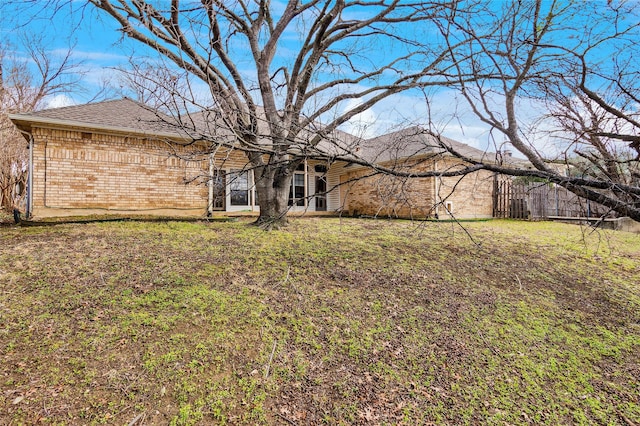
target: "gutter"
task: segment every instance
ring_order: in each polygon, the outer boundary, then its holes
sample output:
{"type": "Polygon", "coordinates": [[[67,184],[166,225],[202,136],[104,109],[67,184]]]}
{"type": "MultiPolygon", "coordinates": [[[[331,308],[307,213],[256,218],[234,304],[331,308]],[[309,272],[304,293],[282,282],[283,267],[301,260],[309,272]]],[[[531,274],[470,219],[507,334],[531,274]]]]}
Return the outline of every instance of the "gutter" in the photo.
{"type": "Polygon", "coordinates": [[[67,130],[71,127],[77,129],[89,129],[101,131],[109,133],[117,132],[128,135],[133,134],[148,137],[163,137],[171,139],[180,139],[188,141],[193,140],[185,131],[184,133],[163,131],[154,131],[116,126],[102,125],[95,123],[90,123],[72,120],[65,120],[42,117],[38,117],[28,114],[11,114],[7,116],[17,126],[19,122],[21,127],[30,129],[35,126],[46,127],[61,130],[67,130]]]}

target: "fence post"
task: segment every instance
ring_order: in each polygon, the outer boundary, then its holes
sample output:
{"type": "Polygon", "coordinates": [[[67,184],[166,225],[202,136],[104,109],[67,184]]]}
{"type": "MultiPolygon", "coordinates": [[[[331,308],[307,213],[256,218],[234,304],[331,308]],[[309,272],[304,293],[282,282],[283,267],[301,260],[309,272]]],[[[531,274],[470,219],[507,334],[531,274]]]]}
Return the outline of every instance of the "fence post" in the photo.
{"type": "Polygon", "coordinates": [[[493,207],[492,205],[493,211],[493,217],[497,217],[498,215],[498,202],[499,192],[500,190],[498,186],[498,174],[494,172],[493,179],[493,207]]]}

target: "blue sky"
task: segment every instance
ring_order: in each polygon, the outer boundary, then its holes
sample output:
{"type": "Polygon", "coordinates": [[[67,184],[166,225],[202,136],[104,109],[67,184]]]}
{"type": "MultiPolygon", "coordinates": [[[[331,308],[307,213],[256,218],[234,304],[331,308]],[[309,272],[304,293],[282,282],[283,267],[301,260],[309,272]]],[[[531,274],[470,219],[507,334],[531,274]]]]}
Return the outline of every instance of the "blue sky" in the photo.
{"type": "Polygon", "coordinates": [[[84,74],[81,83],[83,90],[59,96],[50,100],[50,105],[57,106],[83,103],[93,99],[106,81],[113,80],[115,75],[113,68],[125,66],[134,46],[131,40],[121,39],[112,21],[101,19],[94,11],[81,18],[70,10],[62,9],[51,20],[45,17],[33,19],[17,29],[12,28],[15,24],[26,23],[22,15],[12,14],[10,10],[6,10],[2,20],[2,37],[10,42],[16,50],[17,59],[27,59],[24,52],[24,37],[42,36],[42,43],[55,62],[61,59],[71,48],[73,61],[79,64],[79,69],[84,74]]]}
{"type": "MultiPolygon", "coordinates": [[[[70,2],[50,20],[45,18],[32,20],[20,31],[42,35],[45,46],[53,58],[64,54],[72,46],[74,61],[81,63],[83,90],[56,97],[48,100],[48,107],[54,107],[83,103],[93,99],[105,83],[118,88],[116,67],[126,66],[131,55],[139,56],[149,54],[141,44],[122,37],[113,21],[86,7],[82,20],[76,10],[84,3],[76,0],[70,2]]],[[[385,100],[370,111],[365,112],[343,128],[348,131],[357,132],[363,128],[367,137],[385,132],[395,127],[410,124],[423,124],[430,110],[432,117],[431,124],[447,136],[482,149],[488,148],[491,141],[487,127],[478,120],[454,91],[438,90],[430,93],[430,107],[422,97],[407,93],[385,100]]],[[[20,32],[14,30],[14,25],[24,20],[30,13],[13,14],[9,8],[0,8],[4,15],[0,21],[3,26],[0,30],[2,38],[20,46],[20,32]]],[[[107,96],[115,96],[116,92],[110,91],[107,96]]],[[[495,5],[500,5],[501,1],[495,1],[495,5]]],[[[40,8],[40,3],[36,3],[36,8],[40,8]]],[[[501,143],[498,137],[495,143],[501,143]]]]}
{"type": "MultiPolygon", "coordinates": [[[[44,44],[54,57],[64,55],[71,46],[74,60],[81,63],[81,69],[85,73],[82,79],[84,90],[58,96],[48,100],[48,107],[55,107],[84,103],[92,99],[104,83],[108,82],[113,86],[118,87],[115,68],[127,65],[130,55],[144,53],[145,49],[140,44],[126,38],[121,37],[117,27],[111,19],[101,17],[97,12],[91,11],[80,19],[75,8],[83,2],[71,2],[66,9],[59,10],[53,19],[43,18],[32,20],[24,30],[44,35],[44,44]]],[[[372,110],[364,113],[343,128],[348,131],[357,132],[363,129],[368,136],[373,136],[384,132],[402,122],[417,122],[426,116],[426,106],[423,99],[410,96],[405,94],[386,100],[372,110]]],[[[436,123],[441,127],[447,127],[447,136],[477,146],[482,146],[481,139],[486,139],[486,128],[478,123],[472,124],[474,118],[467,110],[464,128],[452,122],[445,126],[442,118],[436,117],[436,123]]],[[[24,14],[2,17],[2,35],[20,47],[19,32],[13,31],[14,20],[24,21],[24,14]]],[[[451,95],[441,91],[433,105],[442,105],[451,106],[451,95]]],[[[114,92],[108,94],[113,97],[114,92]]]]}

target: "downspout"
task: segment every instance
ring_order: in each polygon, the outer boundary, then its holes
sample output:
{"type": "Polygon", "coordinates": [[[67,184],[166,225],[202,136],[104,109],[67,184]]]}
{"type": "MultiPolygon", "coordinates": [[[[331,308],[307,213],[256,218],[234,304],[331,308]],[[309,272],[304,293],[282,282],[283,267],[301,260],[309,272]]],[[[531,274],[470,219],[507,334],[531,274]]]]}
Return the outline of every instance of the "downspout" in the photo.
{"type": "MultiPolygon", "coordinates": [[[[436,175],[435,177],[434,175],[434,180],[435,210],[435,215],[436,219],[439,219],[439,203],[440,205],[439,196],[439,188],[438,181],[439,177],[436,175]]],[[[437,165],[437,160],[434,159],[434,172],[438,172],[437,165]]]]}
{"type": "Polygon", "coordinates": [[[29,134],[29,159],[28,168],[27,191],[27,205],[26,218],[30,219],[32,215],[33,185],[33,150],[34,146],[32,134],[29,134]]]}
{"type": "Polygon", "coordinates": [[[48,147],[48,142],[49,141],[45,140],[44,145],[44,169],[43,190],[43,205],[44,207],[48,207],[47,202],[47,180],[48,164],[47,159],[48,151],[47,153],[48,147]]]}
{"type": "Polygon", "coordinates": [[[27,186],[26,209],[25,216],[28,220],[31,218],[33,198],[33,152],[34,142],[32,133],[28,132],[18,129],[22,134],[28,136],[29,146],[28,176],[27,181],[27,186]]]}

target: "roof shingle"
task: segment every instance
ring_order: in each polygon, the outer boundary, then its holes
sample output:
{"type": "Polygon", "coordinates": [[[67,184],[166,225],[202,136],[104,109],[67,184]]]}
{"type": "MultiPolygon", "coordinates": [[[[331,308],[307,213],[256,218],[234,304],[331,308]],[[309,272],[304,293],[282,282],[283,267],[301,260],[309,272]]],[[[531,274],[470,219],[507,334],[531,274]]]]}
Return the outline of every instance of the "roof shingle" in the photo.
{"type": "MultiPolygon", "coordinates": [[[[184,121],[182,126],[171,116],[155,110],[127,97],[120,99],[44,110],[35,112],[10,115],[11,120],[21,128],[29,130],[33,123],[42,123],[118,131],[128,131],[150,135],[175,137],[189,139],[190,134],[196,139],[203,136],[211,139],[231,139],[235,137],[230,129],[225,130],[211,121],[218,121],[206,112],[198,112],[179,118],[184,121]]],[[[445,137],[436,137],[418,126],[414,126],[365,140],[338,130],[332,132],[314,148],[306,146],[304,140],[292,147],[302,153],[356,158],[372,163],[380,163],[427,155],[444,155],[448,153],[443,144],[460,154],[474,160],[491,162],[496,160],[496,154],[480,150],[445,137]]],[[[308,140],[313,132],[311,128],[298,137],[308,140]]],[[[266,125],[262,122],[261,131],[267,131],[266,125]]],[[[229,140],[224,143],[233,143],[229,140]]]]}
{"type": "Polygon", "coordinates": [[[128,129],[132,131],[146,133],[178,133],[172,124],[173,120],[170,116],[154,111],[142,104],[128,98],[79,105],[48,109],[34,112],[10,115],[13,121],[38,123],[39,122],[51,122],[67,123],[85,127],[128,129]]]}

